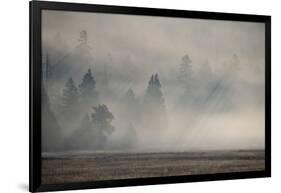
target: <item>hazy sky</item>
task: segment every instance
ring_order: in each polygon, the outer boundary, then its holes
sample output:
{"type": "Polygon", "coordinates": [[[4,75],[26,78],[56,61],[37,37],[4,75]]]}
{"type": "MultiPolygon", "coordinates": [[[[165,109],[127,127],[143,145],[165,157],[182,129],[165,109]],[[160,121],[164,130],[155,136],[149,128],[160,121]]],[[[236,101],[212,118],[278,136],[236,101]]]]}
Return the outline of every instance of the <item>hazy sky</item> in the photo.
{"type": "MultiPolygon", "coordinates": [[[[114,60],[111,64],[116,70],[121,66],[131,65],[143,72],[141,84],[135,85],[138,95],[145,89],[150,73],[159,72],[162,82],[169,82],[168,77],[177,70],[183,55],[188,54],[192,61],[193,68],[196,73],[207,61],[215,75],[221,74],[227,64],[230,63],[234,54],[239,57],[238,71],[234,87],[239,87],[244,93],[237,93],[233,97],[249,98],[262,97],[264,84],[265,42],[265,27],[263,23],[192,19],[127,15],[57,11],[42,11],[42,41],[54,48],[57,46],[53,38],[59,33],[64,41],[66,49],[72,50],[78,43],[80,30],[86,30],[88,34],[88,43],[92,49],[94,63],[106,60],[114,60]],[[255,90],[257,86],[257,93],[252,93],[248,88],[255,90]]],[[[177,132],[180,131],[180,136],[170,134],[176,130],[169,130],[168,135],[173,137],[181,145],[185,141],[192,141],[194,147],[203,148],[223,146],[229,148],[238,147],[248,147],[255,148],[264,146],[264,114],[263,103],[258,105],[247,105],[248,100],[238,102],[249,108],[242,108],[228,114],[210,116],[205,114],[198,115],[201,121],[188,132],[183,132],[186,116],[192,114],[192,110],[186,114],[177,111],[175,107],[168,102],[170,96],[166,96],[168,112],[170,112],[170,121],[179,124],[177,132]]],[[[163,86],[163,94],[174,89],[163,86]]],[[[127,89],[129,85],[125,85],[123,90],[127,89]]]]}
{"type": "Polygon", "coordinates": [[[250,78],[248,73],[252,72],[249,68],[255,66],[261,69],[264,65],[264,59],[265,27],[263,23],[222,21],[212,20],[171,18],[163,17],[140,16],[113,14],[90,13],[57,11],[43,11],[42,23],[43,33],[43,41],[48,41],[54,37],[59,32],[63,38],[70,47],[74,47],[77,43],[80,31],[84,29],[88,32],[89,44],[92,48],[93,54],[98,58],[110,54],[116,60],[123,60],[128,57],[139,65],[144,66],[155,66],[156,69],[159,65],[169,68],[176,64],[183,55],[187,53],[195,64],[208,60],[214,68],[219,67],[219,64],[229,60],[233,54],[238,55],[240,59],[245,65],[245,71],[246,77],[250,78]]]}

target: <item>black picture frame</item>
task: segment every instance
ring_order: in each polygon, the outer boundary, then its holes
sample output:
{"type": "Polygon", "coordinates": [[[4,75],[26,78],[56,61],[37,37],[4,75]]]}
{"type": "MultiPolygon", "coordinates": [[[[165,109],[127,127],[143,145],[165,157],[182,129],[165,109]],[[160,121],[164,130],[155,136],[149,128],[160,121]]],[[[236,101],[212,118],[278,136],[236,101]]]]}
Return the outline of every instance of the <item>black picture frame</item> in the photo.
{"type": "Polygon", "coordinates": [[[30,12],[30,102],[30,139],[29,186],[29,192],[69,190],[96,188],[121,187],[128,186],[175,183],[206,181],[236,179],[252,178],[271,177],[271,17],[264,15],[250,15],[244,14],[222,13],[194,11],[148,8],[116,6],[84,4],[73,3],[30,1],[30,12]],[[114,180],[91,182],[42,185],[40,180],[41,172],[41,59],[42,55],[41,50],[41,10],[61,10],[85,12],[92,12],[124,14],[135,15],[158,16],[166,17],[187,18],[210,19],[219,20],[242,21],[258,22],[265,23],[265,111],[265,171],[260,171],[212,174],[194,175],[183,176],[162,177],[135,179],[130,179],[114,180]]]}

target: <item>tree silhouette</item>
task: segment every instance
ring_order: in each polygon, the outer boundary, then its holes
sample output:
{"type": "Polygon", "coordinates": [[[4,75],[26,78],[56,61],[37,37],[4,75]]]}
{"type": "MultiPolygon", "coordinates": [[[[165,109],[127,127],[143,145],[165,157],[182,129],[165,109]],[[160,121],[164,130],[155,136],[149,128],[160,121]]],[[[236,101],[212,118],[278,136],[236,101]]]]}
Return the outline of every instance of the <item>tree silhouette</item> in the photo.
{"type": "Polygon", "coordinates": [[[131,120],[129,121],[137,125],[140,121],[140,106],[139,102],[134,93],[133,89],[129,88],[127,92],[121,97],[120,104],[120,111],[121,111],[118,115],[120,119],[120,117],[126,120],[131,120]]]}
{"type": "Polygon", "coordinates": [[[153,73],[148,83],[148,86],[144,97],[143,104],[142,115],[142,119],[144,126],[145,127],[151,130],[159,131],[160,128],[162,130],[166,128],[168,123],[167,120],[167,116],[165,106],[165,101],[161,88],[162,87],[157,72],[154,76],[153,73]]]}
{"type": "Polygon", "coordinates": [[[107,142],[108,137],[111,135],[114,130],[114,128],[111,124],[111,123],[114,118],[113,114],[109,111],[106,105],[99,105],[93,107],[94,112],[90,113],[90,117],[87,113],[82,120],[80,126],[73,134],[68,140],[66,145],[68,149],[73,150],[103,150],[107,142]]]}
{"type": "Polygon", "coordinates": [[[95,90],[96,86],[96,82],[95,79],[92,74],[91,69],[88,69],[87,73],[84,76],[82,80],[82,82],[79,86],[80,91],[82,95],[92,95],[96,93],[95,90]]]}
{"type": "Polygon", "coordinates": [[[138,103],[133,90],[130,87],[128,90],[121,99],[121,102],[125,109],[129,111],[135,108],[137,108],[138,105],[136,104],[138,103]]]}
{"type": "Polygon", "coordinates": [[[74,109],[78,102],[79,96],[78,90],[72,78],[69,78],[65,85],[65,86],[62,91],[61,102],[62,111],[68,111],[72,109],[74,109]]]}
{"type": "Polygon", "coordinates": [[[96,90],[96,82],[94,77],[92,74],[91,69],[88,69],[87,73],[84,75],[81,83],[79,86],[79,90],[81,94],[82,101],[80,101],[84,104],[83,108],[85,108],[93,104],[97,103],[98,99],[98,94],[96,90]]]}
{"type": "Polygon", "coordinates": [[[187,54],[183,56],[181,60],[183,61],[180,63],[180,67],[179,72],[178,79],[181,84],[189,84],[189,81],[192,80],[193,76],[193,72],[191,62],[192,64],[192,62],[189,56],[187,54]]]}
{"type": "Polygon", "coordinates": [[[158,76],[157,72],[154,76],[153,73],[149,81],[149,82],[144,98],[144,104],[157,109],[161,108],[160,109],[164,108],[164,102],[165,102],[161,89],[161,85],[160,81],[158,77],[158,76]]]}
{"type": "Polygon", "coordinates": [[[96,129],[100,130],[104,136],[106,136],[110,134],[114,131],[114,127],[111,124],[111,123],[114,118],[113,114],[108,110],[107,106],[103,104],[104,105],[99,105],[95,107],[94,105],[93,109],[94,111],[91,115],[93,124],[95,125],[96,129]]]}

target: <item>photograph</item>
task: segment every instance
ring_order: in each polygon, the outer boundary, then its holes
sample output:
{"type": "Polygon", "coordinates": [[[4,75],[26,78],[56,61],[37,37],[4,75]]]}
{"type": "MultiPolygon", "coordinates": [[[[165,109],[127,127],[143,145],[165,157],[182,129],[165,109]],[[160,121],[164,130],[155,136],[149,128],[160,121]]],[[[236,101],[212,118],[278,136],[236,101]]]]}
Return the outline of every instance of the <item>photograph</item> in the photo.
{"type": "Polygon", "coordinates": [[[210,19],[140,15],[128,14],[42,9],[41,16],[41,159],[41,181],[42,185],[134,179],[247,172],[265,171],[266,107],[265,100],[266,26],[265,22],[220,20],[210,19]]]}

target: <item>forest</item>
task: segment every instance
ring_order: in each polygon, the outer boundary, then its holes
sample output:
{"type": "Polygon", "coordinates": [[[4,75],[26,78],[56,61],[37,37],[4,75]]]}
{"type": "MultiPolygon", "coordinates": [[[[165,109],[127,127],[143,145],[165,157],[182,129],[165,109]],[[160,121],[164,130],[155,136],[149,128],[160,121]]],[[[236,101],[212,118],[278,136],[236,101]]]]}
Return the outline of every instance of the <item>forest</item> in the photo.
{"type": "MultiPolygon", "coordinates": [[[[194,61],[189,53],[184,54],[174,61],[175,65],[161,67],[159,63],[145,66],[138,65],[138,61],[132,56],[125,54],[121,59],[110,52],[97,56],[89,43],[87,30],[82,30],[75,46],[67,46],[62,36],[58,33],[52,39],[43,43],[42,72],[42,152],[88,151],[181,151],[207,149],[258,149],[263,147],[262,138],[262,129],[253,137],[250,131],[241,137],[238,133],[251,127],[257,127],[258,123],[251,125],[257,117],[262,116],[262,108],[264,101],[264,89],[262,81],[254,82],[246,76],[241,78],[241,68],[243,68],[243,62],[237,54],[231,54],[225,62],[218,64],[207,59],[200,62],[194,61]],[[235,121],[236,124],[227,124],[235,121]]],[[[259,74],[259,68],[254,73],[259,74]]]]}

